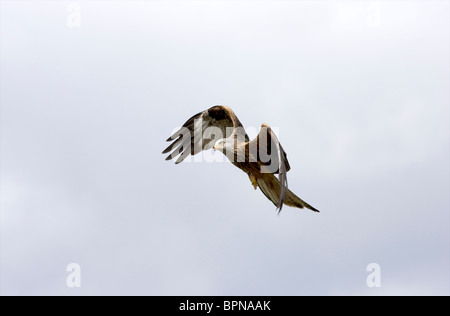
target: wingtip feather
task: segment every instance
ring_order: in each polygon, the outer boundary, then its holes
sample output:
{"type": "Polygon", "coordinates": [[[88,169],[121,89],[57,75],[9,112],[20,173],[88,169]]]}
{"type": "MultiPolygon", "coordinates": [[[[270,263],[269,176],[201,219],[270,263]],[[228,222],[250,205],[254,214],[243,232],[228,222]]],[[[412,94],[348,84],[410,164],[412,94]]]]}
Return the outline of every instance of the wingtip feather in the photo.
{"type": "Polygon", "coordinates": [[[317,213],[320,213],[320,211],[311,206],[310,209],[311,210],[317,213]]]}

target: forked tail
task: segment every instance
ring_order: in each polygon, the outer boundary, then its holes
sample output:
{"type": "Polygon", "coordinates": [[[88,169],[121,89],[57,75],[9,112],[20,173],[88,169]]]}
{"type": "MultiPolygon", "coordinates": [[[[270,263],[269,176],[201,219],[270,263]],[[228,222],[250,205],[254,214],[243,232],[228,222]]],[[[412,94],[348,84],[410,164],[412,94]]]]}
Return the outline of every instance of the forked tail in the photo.
{"type": "MultiPolygon", "coordinates": [[[[274,174],[266,173],[257,179],[258,186],[264,194],[274,205],[278,207],[280,196],[280,183],[274,174]]],[[[315,212],[320,212],[297,196],[291,191],[287,188],[284,199],[284,204],[291,207],[301,208],[305,207],[315,212]]]]}

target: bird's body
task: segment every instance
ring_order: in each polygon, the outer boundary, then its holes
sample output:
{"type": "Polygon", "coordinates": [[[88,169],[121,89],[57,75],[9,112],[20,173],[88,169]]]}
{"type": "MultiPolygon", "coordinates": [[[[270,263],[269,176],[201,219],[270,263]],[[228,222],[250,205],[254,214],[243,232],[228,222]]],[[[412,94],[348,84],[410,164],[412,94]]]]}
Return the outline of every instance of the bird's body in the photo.
{"type": "Polygon", "coordinates": [[[286,174],[291,169],[285,152],[271,128],[267,124],[262,124],[260,134],[251,142],[242,125],[232,110],[226,106],[214,106],[207,110],[199,113],[190,118],[179,131],[166,140],[174,142],[162,153],[172,152],[165,160],[169,160],[180,155],[175,164],[182,162],[189,154],[194,155],[203,150],[212,149],[221,151],[237,167],[247,174],[255,190],[259,187],[266,197],[281,211],[283,204],[294,207],[301,208],[306,207],[316,212],[320,212],[305,202],[288,189],[286,174]],[[279,174],[278,180],[274,174],[279,174]]]}

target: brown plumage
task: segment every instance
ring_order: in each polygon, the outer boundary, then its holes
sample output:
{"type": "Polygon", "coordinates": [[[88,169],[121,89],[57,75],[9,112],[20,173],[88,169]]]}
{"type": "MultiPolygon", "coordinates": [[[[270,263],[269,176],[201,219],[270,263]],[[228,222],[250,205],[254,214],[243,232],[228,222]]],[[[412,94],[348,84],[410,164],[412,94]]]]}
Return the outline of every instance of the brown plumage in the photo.
{"type": "Polygon", "coordinates": [[[267,124],[262,124],[260,132],[254,140],[250,141],[241,123],[232,110],[226,106],[215,106],[193,116],[184,124],[182,128],[166,140],[173,142],[163,152],[163,154],[170,153],[166,160],[173,159],[179,155],[176,164],[182,162],[189,154],[194,155],[201,151],[213,148],[225,154],[230,161],[248,175],[255,190],[258,186],[266,197],[281,211],[283,204],[293,207],[301,208],[305,207],[315,212],[319,211],[301,199],[288,189],[287,176],[290,166],[285,152],[271,128],[267,124]],[[278,180],[274,175],[278,173],[278,180]]]}

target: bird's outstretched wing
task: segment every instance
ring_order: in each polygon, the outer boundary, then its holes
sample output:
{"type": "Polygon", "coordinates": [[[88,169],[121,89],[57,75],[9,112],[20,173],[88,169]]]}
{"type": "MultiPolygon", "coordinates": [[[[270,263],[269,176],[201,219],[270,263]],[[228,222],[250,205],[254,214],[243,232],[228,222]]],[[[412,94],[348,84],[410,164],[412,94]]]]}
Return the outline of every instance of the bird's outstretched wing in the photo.
{"type": "Polygon", "coordinates": [[[262,174],[278,174],[279,185],[274,186],[272,182],[268,183],[260,183],[260,188],[263,192],[277,207],[281,211],[288,188],[287,177],[287,172],[291,169],[286,154],[277,137],[268,124],[262,124],[260,132],[255,139],[247,143],[246,145],[250,160],[257,160],[260,165],[260,170],[262,174]],[[279,192],[271,192],[275,190],[279,190],[279,192]]]}
{"type": "Polygon", "coordinates": [[[203,150],[207,150],[212,148],[218,139],[225,138],[235,135],[239,139],[248,143],[249,138],[239,120],[231,109],[226,106],[219,105],[210,108],[193,116],[175,133],[166,140],[173,143],[163,151],[163,154],[170,153],[165,160],[170,160],[180,155],[175,162],[177,164],[182,162],[189,154],[194,155],[203,150]]]}

